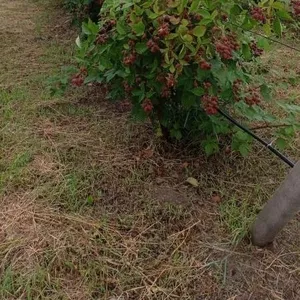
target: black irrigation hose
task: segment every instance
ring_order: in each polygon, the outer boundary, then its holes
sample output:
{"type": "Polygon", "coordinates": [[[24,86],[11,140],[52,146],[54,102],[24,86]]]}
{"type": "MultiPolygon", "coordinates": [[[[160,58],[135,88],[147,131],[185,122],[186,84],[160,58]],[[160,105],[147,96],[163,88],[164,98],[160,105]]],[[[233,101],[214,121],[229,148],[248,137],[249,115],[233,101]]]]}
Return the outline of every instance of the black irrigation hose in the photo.
{"type": "Polygon", "coordinates": [[[283,161],[292,168],[296,165],[289,159],[280,152],[273,147],[272,147],[271,143],[268,143],[259,137],[251,131],[239,123],[233,118],[229,115],[220,109],[218,109],[218,112],[224,117],[232,123],[251,136],[266,147],[268,149],[272,152],[283,161]]]}

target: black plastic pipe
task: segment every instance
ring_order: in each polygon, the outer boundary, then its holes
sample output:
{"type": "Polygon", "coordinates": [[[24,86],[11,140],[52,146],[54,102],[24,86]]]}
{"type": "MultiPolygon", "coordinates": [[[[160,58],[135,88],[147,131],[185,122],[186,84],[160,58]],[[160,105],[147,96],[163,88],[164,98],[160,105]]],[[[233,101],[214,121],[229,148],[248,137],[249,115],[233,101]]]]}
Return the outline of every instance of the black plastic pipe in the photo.
{"type": "Polygon", "coordinates": [[[292,168],[295,166],[295,162],[294,164],[290,159],[285,156],[271,145],[271,143],[268,143],[255,134],[251,131],[239,123],[232,117],[220,109],[218,109],[218,112],[224,117],[232,123],[251,136],[266,147],[268,149],[272,152],[283,161],[292,168]]]}

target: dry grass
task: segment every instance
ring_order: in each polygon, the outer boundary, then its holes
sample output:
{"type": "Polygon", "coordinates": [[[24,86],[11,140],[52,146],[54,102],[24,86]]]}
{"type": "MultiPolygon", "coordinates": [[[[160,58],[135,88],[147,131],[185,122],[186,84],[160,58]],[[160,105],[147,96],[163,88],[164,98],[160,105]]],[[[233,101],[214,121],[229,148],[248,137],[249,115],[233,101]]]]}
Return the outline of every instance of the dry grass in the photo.
{"type": "MultiPolygon", "coordinates": [[[[0,299],[165,299],[300,299],[300,263],[299,219],[292,222],[280,235],[273,249],[261,250],[251,246],[246,239],[248,228],[260,208],[285,176],[287,168],[258,145],[252,155],[245,160],[233,153],[229,156],[223,154],[207,159],[202,154],[180,149],[164,150],[146,125],[133,123],[113,105],[104,101],[102,93],[90,88],[71,91],[63,98],[50,99],[45,87],[45,80],[49,74],[57,73],[61,65],[68,64],[75,34],[71,29],[68,17],[44,5],[23,0],[3,0],[0,5],[1,52],[0,75],[0,205],[0,299]],[[199,188],[188,186],[185,181],[190,176],[198,178],[199,188]],[[215,201],[214,194],[220,195],[221,203],[215,201]]],[[[290,57],[289,63],[292,68],[300,61],[287,51],[270,60],[279,67],[273,80],[279,80],[284,71],[280,59],[281,55],[290,57]]],[[[300,144],[296,140],[290,153],[292,157],[298,157],[300,144]]],[[[288,85],[290,93],[298,94],[297,87],[288,85]]]]}

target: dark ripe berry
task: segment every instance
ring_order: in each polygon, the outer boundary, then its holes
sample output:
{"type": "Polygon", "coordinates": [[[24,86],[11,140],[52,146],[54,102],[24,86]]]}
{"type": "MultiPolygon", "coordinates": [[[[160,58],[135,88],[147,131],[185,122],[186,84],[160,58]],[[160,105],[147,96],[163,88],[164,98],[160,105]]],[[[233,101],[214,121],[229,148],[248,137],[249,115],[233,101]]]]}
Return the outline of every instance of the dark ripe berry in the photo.
{"type": "Polygon", "coordinates": [[[200,22],[202,20],[202,16],[199,14],[195,14],[193,17],[193,18],[196,22],[200,22]]]}
{"type": "Polygon", "coordinates": [[[176,84],[176,80],[173,74],[168,74],[166,78],[165,77],[166,81],[166,84],[168,88],[173,88],[176,84]]]}
{"type": "Polygon", "coordinates": [[[264,12],[262,8],[258,7],[254,7],[251,11],[251,15],[253,19],[262,23],[265,23],[266,21],[266,17],[264,12]]]}
{"type": "Polygon", "coordinates": [[[163,73],[159,73],[156,78],[157,81],[161,83],[165,83],[166,81],[165,75],[163,73]]]}
{"type": "Polygon", "coordinates": [[[151,39],[147,42],[147,46],[153,54],[154,53],[160,52],[160,48],[158,44],[152,39],[151,39]]]}
{"type": "Polygon", "coordinates": [[[207,114],[212,115],[217,114],[218,112],[218,97],[209,95],[204,95],[201,100],[202,100],[202,103],[203,107],[207,114]]]}
{"type": "Polygon", "coordinates": [[[133,40],[129,40],[128,44],[130,48],[133,48],[135,45],[135,41],[133,40]]]}
{"type": "Polygon", "coordinates": [[[171,16],[167,15],[165,16],[164,17],[164,21],[166,22],[170,22],[170,17],[171,16]]]}
{"type": "Polygon", "coordinates": [[[296,17],[300,17],[300,0],[292,0],[291,2],[292,4],[293,12],[296,17]]]}
{"type": "Polygon", "coordinates": [[[205,89],[207,89],[211,88],[212,84],[208,81],[207,81],[203,83],[205,89]]]}
{"type": "Polygon", "coordinates": [[[200,62],[199,67],[203,70],[210,70],[211,68],[211,64],[204,60],[200,62]]]}
{"type": "Polygon", "coordinates": [[[221,16],[222,20],[226,22],[228,19],[228,15],[226,13],[222,13],[221,16]]]}
{"type": "Polygon", "coordinates": [[[139,84],[142,82],[142,78],[140,77],[136,77],[136,83],[139,84]]]}
{"type": "Polygon", "coordinates": [[[103,34],[99,34],[96,39],[96,43],[100,45],[104,44],[106,43],[108,39],[108,35],[105,33],[103,34]]]}
{"type": "Polygon", "coordinates": [[[83,85],[84,81],[84,79],[82,75],[81,74],[77,74],[75,75],[74,75],[71,81],[72,85],[75,86],[79,87],[83,85]]]}
{"type": "Polygon", "coordinates": [[[187,54],[186,54],[184,58],[185,61],[189,63],[190,61],[191,63],[191,56],[187,54]]]}
{"type": "Polygon", "coordinates": [[[130,94],[132,92],[133,88],[133,87],[130,86],[127,81],[124,81],[123,84],[124,91],[128,94],[130,94]]]}
{"type": "Polygon", "coordinates": [[[169,35],[170,32],[169,25],[168,23],[163,23],[159,28],[157,33],[159,37],[163,38],[164,37],[168,35],[169,35]]]}
{"type": "Polygon", "coordinates": [[[144,99],[143,104],[142,102],[142,107],[146,113],[151,113],[153,109],[153,105],[150,99],[144,99]]]}
{"type": "Polygon", "coordinates": [[[216,50],[220,55],[222,58],[228,60],[233,58],[233,51],[237,51],[239,49],[239,45],[234,35],[227,35],[218,40],[215,44],[216,50]]]}
{"type": "Polygon", "coordinates": [[[250,46],[252,53],[255,57],[258,57],[262,55],[263,53],[263,49],[258,48],[257,44],[256,42],[252,42],[250,46]]]}
{"type": "Polygon", "coordinates": [[[105,28],[101,28],[99,32],[99,34],[103,34],[108,32],[107,31],[105,28]]]}
{"type": "Polygon", "coordinates": [[[132,53],[128,54],[128,55],[124,57],[123,61],[124,65],[125,65],[129,66],[134,64],[135,62],[137,57],[135,53],[132,53]]]}

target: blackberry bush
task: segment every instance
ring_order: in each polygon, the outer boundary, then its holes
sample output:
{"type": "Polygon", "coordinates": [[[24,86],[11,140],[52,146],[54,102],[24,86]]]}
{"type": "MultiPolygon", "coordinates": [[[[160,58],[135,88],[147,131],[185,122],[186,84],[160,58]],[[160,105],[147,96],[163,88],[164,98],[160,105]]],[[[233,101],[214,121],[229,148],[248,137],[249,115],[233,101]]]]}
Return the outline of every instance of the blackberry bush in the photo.
{"type": "MultiPolygon", "coordinates": [[[[255,72],[255,66],[258,59],[269,46],[267,39],[252,33],[257,30],[269,36],[274,35],[281,37],[284,27],[284,22],[293,22],[293,16],[298,16],[299,1],[274,0],[252,1],[209,0],[119,0],[110,2],[111,5],[103,7],[97,24],[90,21],[83,25],[83,35],[77,39],[78,51],[77,59],[82,68],[72,79],[72,83],[76,86],[86,83],[96,82],[108,85],[110,91],[108,96],[114,100],[131,100],[133,117],[141,120],[150,119],[159,133],[170,139],[182,139],[201,138],[206,153],[211,154],[219,150],[220,136],[230,134],[234,130],[218,113],[218,108],[224,108],[251,121],[272,122],[276,119],[264,110],[264,101],[270,101],[270,89],[264,82],[263,77],[255,72]]],[[[237,131],[233,136],[232,147],[245,155],[249,149],[249,138],[237,131]]],[[[296,111],[289,106],[289,115],[287,119],[279,121],[289,124],[289,134],[293,134],[296,128],[295,117],[296,111]]]]}

